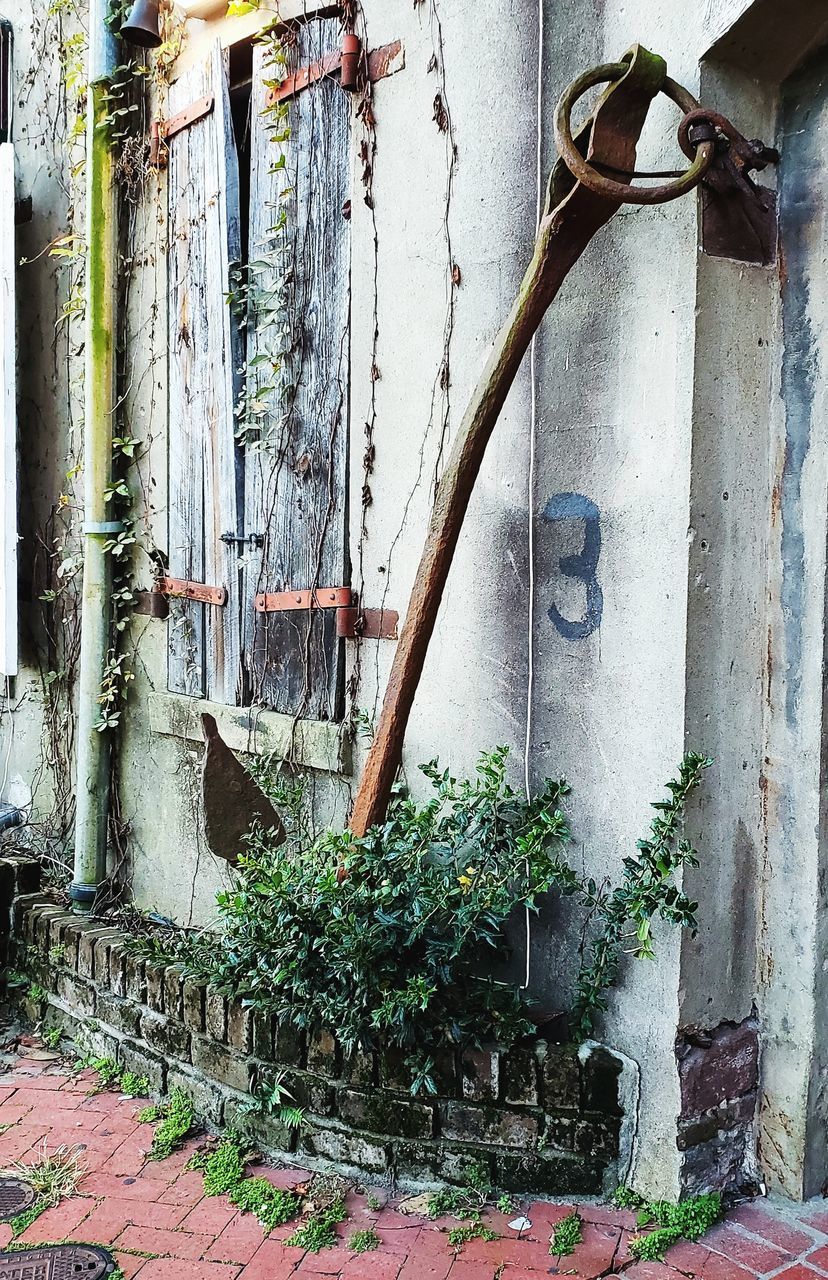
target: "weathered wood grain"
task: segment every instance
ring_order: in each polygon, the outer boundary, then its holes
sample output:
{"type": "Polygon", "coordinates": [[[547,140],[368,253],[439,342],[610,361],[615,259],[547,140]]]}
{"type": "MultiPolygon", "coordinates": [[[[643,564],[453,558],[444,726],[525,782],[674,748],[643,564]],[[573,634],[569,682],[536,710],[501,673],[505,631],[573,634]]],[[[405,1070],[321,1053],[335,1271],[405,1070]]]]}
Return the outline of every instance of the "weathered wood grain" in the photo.
{"type": "Polygon", "coordinates": [[[16,448],[16,380],[14,152],[11,143],[0,144],[0,540],[0,674],[11,677],[17,673],[18,659],[17,595],[17,471],[16,448]]]}
{"type": "Polygon", "coordinates": [[[169,143],[169,416],[169,563],[171,576],[227,587],[228,601],[224,609],[180,600],[172,602],[169,629],[169,688],[174,691],[234,704],[241,695],[240,579],[236,546],[220,541],[223,533],[237,534],[239,513],[235,416],[242,358],[238,327],[228,300],[231,288],[231,265],[237,264],[241,254],[238,163],[231,119],[225,55],[217,44],[207,62],[192,68],[171,87],[169,109],[173,115],[207,93],[214,96],[213,112],[173,137],[169,143]]]}
{"type": "MultiPolygon", "coordinates": [[[[246,530],[264,535],[263,550],[250,556],[245,595],[245,658],[253,699],[277,710],[318,719],[336,719],[342,704],[342,656],[332,611],[256,614],[251,605],[256,592],[346,585],[350,582],[346,533],[347,458],[349,389],[350,235],[343,208],[350,194],[350,101],[334,80],[324,79],[290,102],[290,141],[275,144],[273,118],[266,113],[267,81],[276,78],[264,47],[255,52],[253,85],[249,316],[248,321],[248,390],[264,408],[259,445],[248,445],[245,484],[246,530]],[[279,310],[288,349],[283,374],[276,374],[262,358],[275,347],[272,303],[285,270],[290,278],[279,310]],[[278,231],[279,210],[286,209],[286,230],[278,231]],[[276,167],[283,151],[286,167],[276,167]]],[[[338,23],[325,19],[304,25],[291,52],[289,71],[315,61],[339,44],[338,23]]]]}

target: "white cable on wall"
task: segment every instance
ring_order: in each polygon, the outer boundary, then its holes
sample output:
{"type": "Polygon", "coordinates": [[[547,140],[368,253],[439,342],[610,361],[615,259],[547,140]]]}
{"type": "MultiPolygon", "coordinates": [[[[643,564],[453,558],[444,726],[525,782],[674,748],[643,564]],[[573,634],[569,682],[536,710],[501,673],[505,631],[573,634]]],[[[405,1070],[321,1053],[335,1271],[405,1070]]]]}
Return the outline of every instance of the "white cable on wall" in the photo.
{"type": "MultiPolygon", "coordinates": [[[[535,444],[537,420],[537,381],[536,376],[537,334],[530,345],[530,409],[528,506],[528,661],[526,727],[524,757],[524,778],[527,800],[531,798],[530,764],[534,681],[534,508],[535,444]]],[[[543,64],[544,42],[544,0],[538,0],[537,116],[536,173],[536,234],[540,223],[544,187],[543,178],[543,64]]],[[[531,911],[526,907],[526,966],[524,987],[528,989],[531,973],[531,911]]]]}

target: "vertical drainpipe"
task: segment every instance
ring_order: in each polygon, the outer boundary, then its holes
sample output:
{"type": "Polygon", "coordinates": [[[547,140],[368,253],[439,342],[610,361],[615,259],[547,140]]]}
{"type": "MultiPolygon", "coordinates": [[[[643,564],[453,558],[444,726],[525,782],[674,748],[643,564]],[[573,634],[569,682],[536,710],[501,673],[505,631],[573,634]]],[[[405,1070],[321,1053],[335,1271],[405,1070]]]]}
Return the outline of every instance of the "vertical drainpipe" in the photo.
{"type": "Polygon", "coordinates": [[[77,912],[90,912],[97,888],[106,873],[107,833],[111,748],[108,731],[99,731],[100,695],[110,642],[112,573],[111,558],[103,544],[123,527],[109,519],[105,491],[110,484],[115,388],[115,329],[117,309],[117,211],[113,155],[106,120],[109,108],[106,100],[117,63],[117,40],[108,22],[111,0],[90,0],[86,153],[86,235],[84,475],[84,550],[79,687],[74,880],[69,892],[77,912]]]}

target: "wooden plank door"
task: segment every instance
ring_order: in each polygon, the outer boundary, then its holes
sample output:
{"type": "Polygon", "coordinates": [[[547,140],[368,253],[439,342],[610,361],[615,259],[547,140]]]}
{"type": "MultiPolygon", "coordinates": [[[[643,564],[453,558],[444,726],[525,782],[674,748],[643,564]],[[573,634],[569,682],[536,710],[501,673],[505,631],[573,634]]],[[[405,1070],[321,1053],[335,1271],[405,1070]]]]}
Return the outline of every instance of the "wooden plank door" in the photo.
{"type": "Polygon", "coordinates": [[[17,544],[16,371],[15,244],[14,168],[14,151],[11,143],[1,143],[0,148],[0,540],[0,674],[10,677],[18,672],[17,588],[17,544]]]}
{"type": "Polygon", "coordinates": [[[209,96],[213,99],[212,111],[169,138],[169,574],[173,577],[227,588],[228,600],[225,608],[173,599],[169,625],[169,687],[173,691],[231,704],[241,700],[240,586],[237,547],[226,537],[237,535],[243,477],[236,450],[235,417],[242,361],[239,328],[230,302],[231,280],[241,255],[238,164],[230,106],[226,58],[218,43],[206,62],[189,70],[170,88],[170,117],[209,96]]]}
{"type": "Polygon", "coordinates": [[[262,547],[250,553],[245,596],[245,662],[253,701],[287,713],[315,719],[336,719],[341,713],[343,664],[333,611],[256,614],[252,604],[257,593],[344,586],[350,581],[346,534],[349,378],[350,238],[345,206],[350,194],[350,100],[337,81],[326,77],[291,100],[287,122],[267,100],[274,81],[338,48],[340,32],[337,20],[311,20],[299,27],[286,68],[274,67],[268,46],[258,46],[254,55],[248,315],[245,529],[264,538],[262,547]]]}

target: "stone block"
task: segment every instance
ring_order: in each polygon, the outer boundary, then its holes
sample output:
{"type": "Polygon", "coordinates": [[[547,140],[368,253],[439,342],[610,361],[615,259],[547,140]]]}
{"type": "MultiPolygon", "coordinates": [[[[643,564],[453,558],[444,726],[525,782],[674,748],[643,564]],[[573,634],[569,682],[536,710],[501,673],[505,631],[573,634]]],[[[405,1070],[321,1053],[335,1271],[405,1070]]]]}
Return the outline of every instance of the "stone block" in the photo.
{"type": "Polygon", "coordinates": [[[565,1152],[570,1152],[574,1151],[576,1128],[579,1118],[578,1113],[574,1112],[567,1116],[560,1114],[547,1115],[544,1122],[543,1133],[543,1143],[545,1147],[565,1152]]]}
{"type": "Polygon", "coordinates": [[[140,1035],[151,1047],[167,1059],[173,1059],[183,1062],[190,1062],[191,1034],[178,1020],[145,1010],[140,1017],[140,1035]]]}
{"type": "Polygon", "coordinates": [[[191,1100],[197,1115],[217,1125],[231,1122],[224,1116],[225,1092],[216,1082],[210,1081],[184,1069],[177,1064],[170,1064],[167,1074],[167,1089],[169,1093],[179,1087],[191,1100]]]}
{"type": "Polygon", "coordinates": [[[342,1076],[344,1080],[357,1085],[375,1086],[377,1077],[377,1061],[376,1054],[367,1050],[355,1049],[344,1057],[342,1068],[342,1076]]]}
{"type": "Polygon", "coordinates": [[[433,1135],[434,1121],[433,1107],[412,1099],[407,1101],[375,1090],[370,1092],[351,1089],[339,1089],[336,1101],[336,1111],[340,1119],[356,1128],[366,1130],[372,1133],[409,1138],[429,1138],[433,1135]]]}
{"type": "Polygon", "coordinates": [[[193,1066],[211,1080],[243,1093],[249,1091],[250,1081],[250,1069],[248,1060],[233,1053],[225,1047],[193,1034],[191,1048],[193,1066]]]}
{"type": "Polygon", "coordinates": [[[582,1079],[583,1091],[582,1104],[585,1111],[599,1112],[605,1115],[621,1116],[623,1112],[620,1100],[619,1089],[622,1064],[619,1058],[601,1046],[596,1046],[589,1053],[582,1064],[582,1079]]]}
{"type": "Polygon", "coordinates": [[[130,1001],[103,990],[98,989],[95,1016],[104,1025],[125,1036],[134,1036],[138,1034],[140,1015],[139,1009],[130,1001]]]}
{"type": "Polygon", "coordinates": [[[272,1015],[260,1009],[254,1008],[251,1012],[251,1046],[253,1054],[264,1062],[269,1063],[274,1060],[274,1020],[272,1015]]]}
{"type": "Polygon", "coordinates": [[[759,1076],[759,1039],[757,1019],[750,1017],[739,1024],[724,1022],[711,1031],[690,1030],[680,1034],[675,1043],[681,1091],[681,1114],[684,1118],[698,1115],[723,1103],[756,1090],[759,1076]]]}
{"type": "Polygon", "coordinates": [[[147,1006],[154,1012],[161,1013],[165,1011],[164,996],[165,967],[158,962],[147,960],[145,966],[146,1000],[147,1006]]]}
{"type": "Polygon", "coordinates": [[[283,1123],[276,1114],[269,1114],[265,1112],[250,1112],[250,1098],[231,1091],[225,1091],[223,1124],[229,1128],[235,1128],[250,1134],[256,1141],[269,1150],[287,1154],[292,1153],[295,1148],[298,1136],[298,1130],[283,1123]]]}
{"type": "Polygon", "coordinates": [[[555,1197],[597,1196],[602,1194],[606,1162],[559,1153],[512,1153],[498,1150],[495,1157],[495,1184],[498,1189],[510,1193],[539,1195],[555,1197]]]}
{"type": "MultiPolygon", "coordinates": [[[[335,1088],[328,1078],[304,1071],[289,1071],[283,1078],[283,1085],[290,1095],[285,1100],[318,1116],[332,1116],[335,1110],[335,1088]]],[[[266,1070],[257,1073],[257,1083],[267,1089],[274,1077],[274,1069],[266,1070]]],[[[280,1072],[280,1068],[275,1069],[280,1072]]]]}
{"type": "Polygon", "coordinates": [[[587,1157],[604,1155],[611,1157],[618,1155],[619,1145],[619,1123],[608,1120],[602,1117],[590,1117],[579,1120],[575,1126],[573,1146],[576,1153],[587,1157]]]}
{"type": "Polygon", "coordinates": [[[126,945],[123,939],[119,939],[108,944],[109,958],[109,981],[110,989],[114,995],[125,997],[127,993],[126,967],[127,955],[126,945]]]}
{"type": "Polygon", "coordinates": [[[450,1102],[440,1105],[439,1110],[442,1135],[448,1139],[523,1148],[535,1147],[539,1132],[539,1120],[537,1115],[526,1113],[511,1112],[490,1106],[476,1106],[450,1102]]]}
{"type": "Polygon", "coordinates": [[[164,1095],[166,1088],[167,1065],[164,1059],[146,1048],[129,1040],[123,1040],[119,1046],[118,1060],[123,1070],[132,1072],[141,1077],[146,1077],[149,1083],[151,1093],[156,1096],[164,1095]]]}
{"type": "Polygon", "coordinates": [[[164,1011],[168,1017],[175,1018],[183,1021],[183,966],[177,965],[166,966],[164,977],[164,1011]]]}
{"type": "Polygon", "coordinates": [[[67,973],[60,973],[57,978],[56,987],[56,992],[59,998],[76,1014],[91,1018],[95,1013],[95,989],[89,982],[80,977],[67,973]]]}
{"type": "Polygon", "coordinates": [[[79,937],[77,972],[79,976],[90,978],[95,977],[95,948],[97,941],[118,937],[117,933],[110,928],[84,925],[79,937]]]}
{"type": "Polygon", "coordinates": [[[285,1021],[279,1022],[274,1020],[273,1061],[278,1063],[290,1066],[303,1066],[306,1060],[306,1040],[304,1031],[285,1021]]]}
{"type": "Polygon", "coordinates": [[[77,972],[78,964],[78,953],[79,941],[83,931],[83,925],[75,918],[74,922],[65,928],[63,938],[64,963],[72,972],[77,972]]]}
{"type": "Polygon", "coordinates": [[[145,963],[143,959],[135,954],[127,952],[125,958],[126,996],[138,1004],[146,1004],[146,982],[145,963]]]}
{"type": "Polygon", "coordinates": [[[15,897],[37,894],[41,888],[42,872],[40,861],[25,855],[14,855],[7,860],[14,868],[15,880],[15,897]]]}
{"type": "MultiPolygon", "coordinates": [[[[327,1030],[321,1030],[308,1037],[307,1064],[309,1070],[335,1079],[338,1075],[338,1048],[335,1036],[327,1030]]],[[[285,1061],[281,1053],[281,1039],[277,1038],[277,1056],[279,1061],[285,1061]]]]}
{"type": "Polygon", "coordinates": [[[512,1047],[501,1060],[501,1086],[503,1100],[508,1104],[539,1105],[539,1065],[535,1047],[517,1045],[512,1047]]]}
{"type": "Polygon", "coordinates": [[[200,1034],[205,1031],[205,999],[206,985],[203,981],[190,978],[185,978],[183,982],[183,1022],[190,1030],[200,1034]]]}
{"type": "Polygon", "coordinates": [[[246,1055],[251,1051],[252,1041],[251,1029],[252,1025],[251,1009],[242,1005],[238,1000],[227,1000],[227,1043],[231,1049],[246,1055]]]}
{"type": "Polygon", "coordinates": [[[550,1111],[577,1109],[581,1104],[581,1083],[580,1066],[576,1050],[572,1047],[553,1044],[547,1044],[541,1055],[541,1088],[543,1105],[550,1111]]]}
{"type": "Polygon", "coordinates": [[[458,1186],[467,1185],[472,1171],[476,1174],[480,1171],[491,1180],[493,1172],[493,1154],[490,1148],[466,1142],[454,1144],[444,1142],[438,1150],[437,1173],[438,1179],[458,1186]]]}
{"type": "Polygon", "coordinates": [[[376,1173],[383,1172],[389,1167],[393,1155],[388,1146],[378,1141],[373,1141],[367,1137],[339,1130],[307,1126],[303,1128],[299,1143],[299,1149],[306,1154],[331,1161],[337,1165],[376,1173]]]}
{"type": "Polygon", "coordinates": [[[227,1014],[225,996],[209,988],[205,992],[205,1002],[204,1025],[207,1037],[219,1043],[224,1043],[226,1038],[227,1014]]]}
{"type": "Polygon", "coordinates": [[[500,1056],[497,1050],[470,1049],[461,1054],[461,1090],[463,1098],[476,1101],[496,1101],[499,1095],[500,1065],[500,1056]]]}

